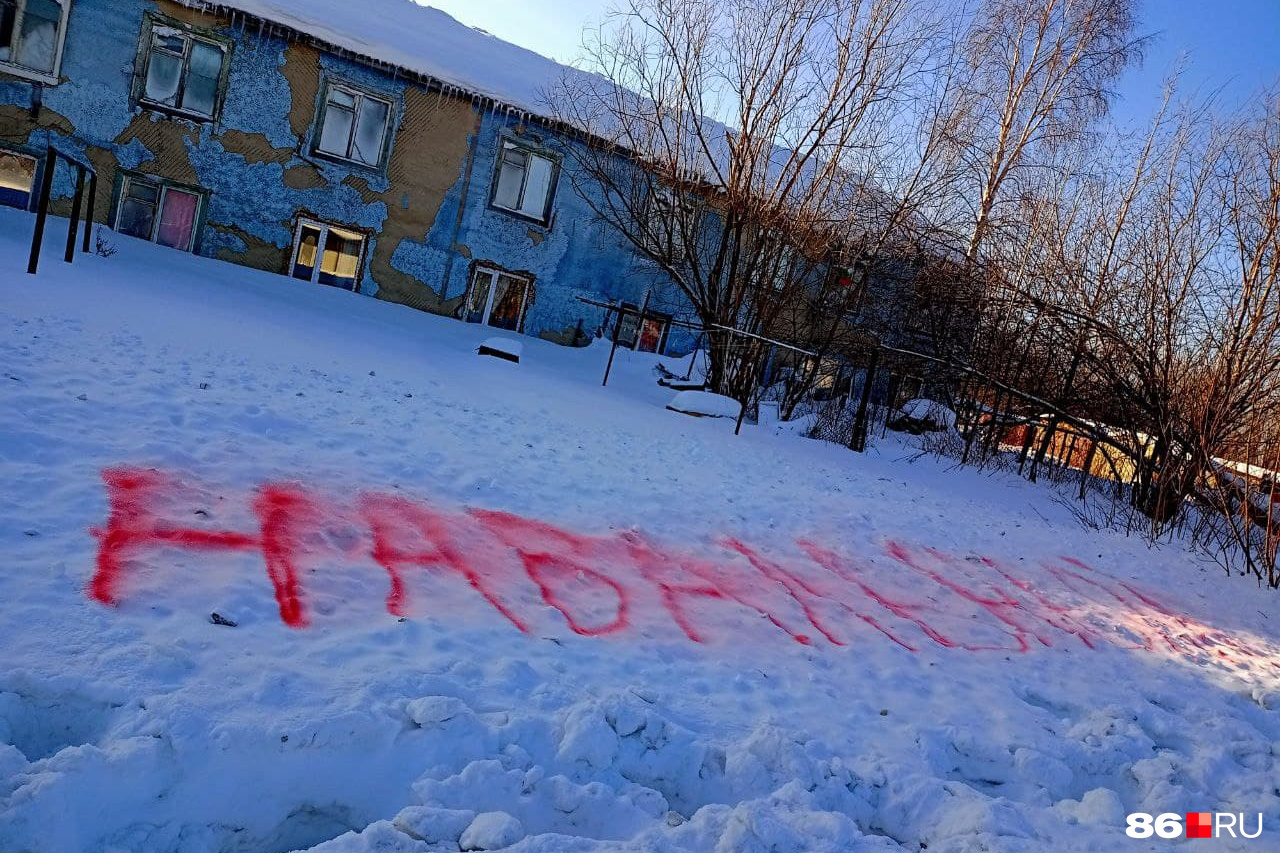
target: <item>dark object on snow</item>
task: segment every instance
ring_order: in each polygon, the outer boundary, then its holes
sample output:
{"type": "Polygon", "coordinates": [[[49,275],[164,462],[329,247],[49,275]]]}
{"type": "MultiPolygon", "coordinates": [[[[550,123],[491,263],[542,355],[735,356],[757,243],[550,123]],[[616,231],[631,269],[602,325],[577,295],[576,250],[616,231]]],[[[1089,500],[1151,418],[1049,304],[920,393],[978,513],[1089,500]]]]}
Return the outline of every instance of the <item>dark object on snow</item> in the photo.
{"type": "Polygon", "coordinates": [[[675,391],[703,391],[707,390],[709,386],[705,383],[700,383],[686,382],[678,380],[673,381],[660,379],[657,384],[675,391]]]}
{"type": "Polygon", "coordinates": [[[898,432],[903,432],[918,436],[928,432],[940,431],[932,420],[914,418],[906,415],[902,415],[890,421],[888,425],[891,430],[898,432]]]}
{"type": "Polygon", "coordinates": [[[477,350],[478,355],[493,357],[519,364],[521,359],[523,346],[520,342],[500,337],[486,339],[480,344],[477,350]]]}
{"type": "Polygon", "coordinates": [[[691,380],[692,364],[688,375],[680,376],[673,372],[662,363],[658,363],[655,367],[655,373],[659,374],[658,385],[682,392],[686,390],[701,391],[707,390],[709,386],[704,382],[695,382],[691,380]]]}
{"type": "Polygon", "coordinates": [[[238,627],[239,624],[222,616],[216,612],[210,614],[210,622],[215,625],[230,627],[238,627]]]}

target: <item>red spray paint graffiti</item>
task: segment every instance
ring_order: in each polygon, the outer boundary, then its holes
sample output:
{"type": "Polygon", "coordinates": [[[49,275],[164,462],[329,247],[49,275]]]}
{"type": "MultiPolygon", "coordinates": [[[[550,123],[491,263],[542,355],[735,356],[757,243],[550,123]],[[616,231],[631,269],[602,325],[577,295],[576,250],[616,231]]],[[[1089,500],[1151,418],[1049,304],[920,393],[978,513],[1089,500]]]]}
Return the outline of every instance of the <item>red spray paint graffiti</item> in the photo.
{"type": "Polygon", "coordinates": [[[883,542],[879,555],[856,557],[804,539],[791,554],[768,554],[736,538],[723,538],[714,549],[696,552],[675,548],[634,531],[610,535],[585,535],[533,519],[489,510],[450,511],[396,494],[366,493],[351,508],[320,499],[299,484],[265,484],[246,505],[258,522],[254,532],[178,524],[172,519],[190,511],[183,483],[175,475],[117,467],[103,472],[111,507],[105,526],[92,531],[99,541],[97,568],[86,592],[104,605],[118,605],[128,588],[130,569],[148,550],[175,549],[205,553],[260,554],[283,623],[297,629],[310,625],[305,568],[322,552],[335,550],[325,530],[342,523],[357,531],[340,554],[345,563],[379,566],[390,582],[384,607],[397,618],[429,610],[432,602],[412,600],[418,578],[456,579],[522,633],[553,629],[548,612],[582,637],[637,635],[662,638],[674,628],[690,641],[702,643],[761,625],[804,645],[852,646],[868,636],[915,652],[928,644],[971,652],[1022,653],[1066,644],[1094,648],[1105,645],[1241,660],[1267,653],[1175,611],[1132,584],[1108,576],[1069,556],[1046,561],[1033,580],[988,557],[955,555],[898,541],[883,542]]]}

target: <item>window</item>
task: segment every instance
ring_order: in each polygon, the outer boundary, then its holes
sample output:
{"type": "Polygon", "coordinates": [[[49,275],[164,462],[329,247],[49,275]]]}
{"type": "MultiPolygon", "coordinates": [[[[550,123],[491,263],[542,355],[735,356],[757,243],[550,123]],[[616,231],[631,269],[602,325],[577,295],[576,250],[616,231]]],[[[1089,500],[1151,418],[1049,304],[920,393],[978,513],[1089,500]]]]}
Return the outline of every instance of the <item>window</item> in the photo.
{"type": "Polygon", "coordinates": [[[123,181],[116,221],[116,230],[120,233],[146,240],[183,251],[193,250],[203,195],[199,192],[170,185],[158,179],[127,175],[123,181]]]}
{"type": "Polygon", "coordinates": [[[466,320],[516,332],[523,332],[524,316],[530,297],[530,280],[488,267],[477,267],[473,273],[466,304],[466,320]]]}
{"type": "Polygon", "coordinates": [[[29,209],[35,181],[37,162],[35,158],[12,152],[0,150],[0,205],[14,207],[25,210],[29,209]]]}
{"type": "Polygon", "coordinates": [[[556,161],[504,140],[494,186],[492,202],[493,206],[542,222],[547,222],[557,173],[556,161]]]}
{"type": "Polygon", "coordinates": [[[391,106],[389,101],[352,89],[330,84],[322,113],[321,126],[316,152],[376,167],[381,165],[384,156],[391,106]]]}
{"type": "Polygon", "coordinates": [[[669,318],[664,315],[647,312],[642,324],[640,320],[640,309],[631,303],[623,303],[621,322],[618,326],[616,340],[619,345],[643,352],[660,353],[664,350],[669,329],[669,318]]]}
{"type": "Polygon", "coordinates": [[[660,255],[666,255],[672,261],[677,262],[685,260],[689,254],[686,239],[687,230],[695,227],[693,208],[684,198],[678,200],[672,190],[666,187],[657,187],[648,195],[646,213],[650,235],[654,242],[653,249],[660,255]]]}
{"type": "Polygon", "coordinates": [[[22,76],[32,76],[45,79],[55,78],[58,71],[71,0],[0,0],[0,64],[22,76]]]}
{"type": "Polygon", "coordinates": [[[165,25],[156,24],[151,27],[140,100],[145,103],[200,118],[212,119],[215,115],[227,49],[220,44],[165,25]]]}
{"type": "Polygon", "coordinates": [[[296,234],[290,274],[295,278],[358,292],[365,247],[365,235],[355,231],[315,220],[301,219],[296,234]]]}

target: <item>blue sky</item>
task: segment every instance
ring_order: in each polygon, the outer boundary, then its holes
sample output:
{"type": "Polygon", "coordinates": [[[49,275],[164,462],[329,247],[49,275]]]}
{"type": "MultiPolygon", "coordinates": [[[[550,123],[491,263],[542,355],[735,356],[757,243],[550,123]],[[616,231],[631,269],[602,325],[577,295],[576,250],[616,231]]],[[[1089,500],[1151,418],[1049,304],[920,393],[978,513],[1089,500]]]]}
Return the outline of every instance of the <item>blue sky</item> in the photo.
{"type": "Polygon", "coordinates": [[[1280,82],[1280,0],[1144,0],[1141,11],[1143,32],[1156,35],[1143,66],[1130,72],[1117,87],[1120,98],[1114,108],[1114,117],[1120,124],[1145,120],[1160,97],[1165,79],[1185,56],[1184,88],[1206,95],[1216,91],[1223,107],[1235,110],[1265,86],[1280,82]]]}
{"type": "MultiPolygon", "coordinates": [[[[1130,72],[1117,88],[1120,98],[1115,107],[1115,120],[1122,125],[1144,122],[1159,98],[1164,79],[1185,55],[1184,86],[1207,94],[1218,89],[1223,106],[1234,109],[1262,87],[1280,79],[1280,0],[1141,0],[1142,32],[1156,35],[1143,68],[1130,72]]],[[[422,0],[468,24],[566,63],[578,57],[583,27],[599,21],[611,6],[613,0],[422,0]]]]}

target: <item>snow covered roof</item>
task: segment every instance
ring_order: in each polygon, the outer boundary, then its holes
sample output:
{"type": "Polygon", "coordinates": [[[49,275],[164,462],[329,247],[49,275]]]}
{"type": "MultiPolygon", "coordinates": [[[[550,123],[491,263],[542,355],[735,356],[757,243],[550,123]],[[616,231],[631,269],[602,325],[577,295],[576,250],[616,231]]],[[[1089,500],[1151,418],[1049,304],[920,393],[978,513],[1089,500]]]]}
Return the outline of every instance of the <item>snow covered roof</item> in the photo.
{"type": "MultiPolygon", "coordinates": [[[[561,86],[571,99],[614,90],[614,83],[600,75],[566,65],[462,23],[445,12],[410,0],[177,0],[190,8],[238,12],[284,27],[380,65],[387,65],[436,80],[462,94],[486,98],[496,105],[545,119],[556,120],[553,104],[554,91],[561,86]]],[[[708,117],[703,131],[715,149],[698,170],[709,180],[722,173],[730,158],[729,130],[719,121],[708,117]]],[[[572,122],[578,130],[600,139],[618,141],[608,115],[572,122]]],[[[776,169],[791,155],[781,147],[775,148],[776,169]]]]}
{"type": "Polygon", "coordinates": [[[1260,466],[1248,463],[1244,463],[1220,457],[1214,457],[1213,462],[1230,471],[1252,479],[1280,479],[1280,472],[1260,466]]]}
{"type": "Polygon", "coordinates": [[[567,75],[577,83],[600,84],[603,78],[578,70],[464,24],[440,10],[406,0],[180,0],[189,7],[235,10],[294,30],[351,53],[436,79],[450,86],[532,114],[547,116],[550,105],[547,93],[567,75]]]}

